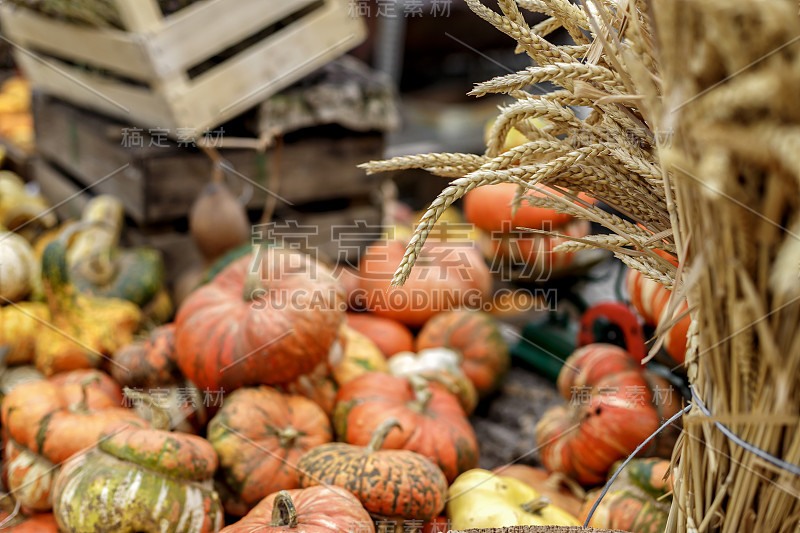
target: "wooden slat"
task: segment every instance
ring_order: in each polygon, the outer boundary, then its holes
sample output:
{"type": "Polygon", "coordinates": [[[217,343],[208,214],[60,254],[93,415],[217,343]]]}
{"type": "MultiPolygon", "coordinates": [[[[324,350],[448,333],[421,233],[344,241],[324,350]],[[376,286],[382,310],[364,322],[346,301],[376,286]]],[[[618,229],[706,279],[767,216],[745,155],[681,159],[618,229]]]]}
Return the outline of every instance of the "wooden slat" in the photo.
{"type": "MultiPolygon", "coordinates": [[[[120,194],[129,216],[142,225],[171,221],[186,216],[197,195],[208,182],[211,167],[209,159],[200,152],[177,147],[173,141],[166,147],[151,146],[146,129],[142,134],[143,147],[122,145],[123,124],[44,95],[34,97],[33,108],[39,153],[71,173],[78,182],[88,185],[126,164],[132,167],[110,179],[120,194]]],[[[325,135],[307,133],[284,142],[276,194],[295,205],[334,198],[364,196],[376,188],[376,180],[355,166],[360,163],[380,158],[383,151],[383,137],[379,134],[339,136],[335,138],[325,135]]],[[[269,151],[262,157],[250,149],[222,149],[221,153],[237,171],[226,177],[236,195],[252,185],[253,195],[248,205],[252,209],[262,208],[273,179],[273,152],[269,151]]]]}
{"type": "Polygon", "coordinates": [[[161,28],[163,23],[163,16],[156,0],[114,0],[114,3],[120,15],[124,27],[131,32],[153,32],[161,28]]]}
{"type": "Polygon", "coordinates": [[[92,194],[109,193],[119,197],[131,218],[140,222],[145,221],[144,204],[144,178],[137,160],[143,155],[136,150],[122,146],[119,141],[115,142],[106,139],[104,128],[108,127],[108,122],[90,114],[62,104],[47,105],[52,99],[38,96],[34,101],[33,109],[37,140],[37,148],[42,157],[55,163],[66,171],[80,184],[91,189],[92,194]]]}
{"type": "Polygon", "coordinates": [[[32,164],[33,179],[39,184],[41,193],[55,208],[55,212],[61,220],[80,218],[83,209],[92,196],[86,192],[81,192],[81,187],[77,185],[67,178],[60,172],[42,159],[37,159],[32,164]]]}
{"type": "Polygon", "coordinates": [[[4,2],[0,7],[0,20],[3,32],[7,38],[34,53],[32,50],[50,53],[77,62],[82,62],[106,69],[134,79],[146,80],[154,78],[155,71],[148,56],[144,41],[129,33],[107,29],[98,29],[70,24],[41,15],[31,10],[8,5],[4,2]]]}
{"type": "Polygon", "coordinates": [[[295,0],[288,2],[284,0],[208,0],[190,5],[167,18],[163,30],[152,36],[150,43],[160,75],[166,76],[173,72],[190,68],[237,43],[262,29],[311,4],[315,0],[295,0]]]}
{"type": "Polygon", "coordinates": [[[158,93],[154,93],[148,88],[135,86],[109,78],[85,72],[60,61],[49,59],[45,63],[15,49],[15,60],[34,87],[72,102],[123,120],[132,125],[169,128],[174,135],[178,126],[167,101],[158,93]]]}
{"type": "Polygon", "coordinates": [[[307,16],[194,79],[187,94],[173,102],[178,122],[196,124],[198,128],[212,127],[237,115],[301,78],[327,62],[362,42],[366,34],[365,26],[360,19],[349,17],[344,1],[332,1],[326,7],[307,16]]]}

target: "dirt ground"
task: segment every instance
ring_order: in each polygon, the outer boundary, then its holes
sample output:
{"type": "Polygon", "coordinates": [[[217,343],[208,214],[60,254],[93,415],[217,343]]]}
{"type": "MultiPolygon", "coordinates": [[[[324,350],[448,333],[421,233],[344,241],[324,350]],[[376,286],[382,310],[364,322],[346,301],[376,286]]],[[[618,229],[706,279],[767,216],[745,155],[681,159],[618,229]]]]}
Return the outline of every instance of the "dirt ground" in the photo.
{"type": "Polygon", "coordinates": [[[513,366],[496,395],[483,401],[471,418],[480,447],[480,468],[490,469],[513,462],[535,465],[539,464],[534,428],[537,422],[549,407],[566,402],[558,393],[554,384],[523,367],[513,366]]]}

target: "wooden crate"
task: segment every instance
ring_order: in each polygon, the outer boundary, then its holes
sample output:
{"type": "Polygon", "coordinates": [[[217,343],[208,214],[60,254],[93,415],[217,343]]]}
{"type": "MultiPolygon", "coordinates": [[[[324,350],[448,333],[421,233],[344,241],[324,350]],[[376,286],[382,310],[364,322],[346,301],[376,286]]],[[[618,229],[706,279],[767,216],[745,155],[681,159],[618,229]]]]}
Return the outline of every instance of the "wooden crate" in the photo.
{"type": "MultiPolygon", "coordinates": [[[[78,183],[96,193],[115,194],[122,200],[129,216],[141,226],[164,223],[187,216],[192,203],[208,180],[211,168],[210,160],[200,152],[170,141],[166,147],[150,146],[154,138],[142,131],[142,146],[125,146],[121,139],[123,124],[45,95],[35,95],[33,106],[38,151],[41,157],[72,175],[78,183]]],[[[228,174],[228,182],[236,192],[249,187],[254,191],[248,207],[256,210],[262,207],[269,191],[281,197],[277,204],[288,206],[335,198],[363,196],[378,186],[379,179],[355,167],[360,163],[382,157],[384,143],[382,133],[359,134],[326,128],[312,128],[287,136],[281,154],[280,176],[277,191],[270,187],[274,152],[269,150],[263,155],[247,149],[228,150],[223,147],[220,151],[237,172],[228,174]]]]}
{"type": "Polygon", "coordinates": [[[166,17],[161,14],[156,0],[114,0],[126,30],[104,29],[69,24],[5,2],[0,5],[0,19],[4,36],[15,44],[15,60],[36,88],[78,104],[119,118],[130,124],[167,129],[173,138],[177,138],[181,129],[194,130],[197,134],[223,123],[360,43],[366,36],[362,20],[353,17],[345,0],[201,0],[166,17]],[[199,73],[215,57],[224,60],[199,73]]]}
{"type": "MultiPolygon", "coordinates": [[[[383,200],[379,189],[351,198],[340,198],[292,206],[278,205],[271,223],[264,225],[254,222],[252,234],[254,240],[270,237],[280,244],[314,254],[321,259],[355,265],[366,246],[377,239],[381,229],[383,200]]],[[[185,217],[171,223],[139,226],[134,223],[126,224],[123,234],[123,241],[125,245],[150,246],[161,251],[164,257],[170,283],[174,282],[176,277],[194,265],[202,263],[202,259],[188,231],[188,223],[185,217]]],[[[84,207],[99,190],[83,187],[69,172],[39,157],[33,163],[33,177],[40,187],[42,194],[54,205],[56,213],[61,219],[79,218],[84,207]]],[[[251,218],[256,221],[259,214],[253,213],[251,218]]]]}

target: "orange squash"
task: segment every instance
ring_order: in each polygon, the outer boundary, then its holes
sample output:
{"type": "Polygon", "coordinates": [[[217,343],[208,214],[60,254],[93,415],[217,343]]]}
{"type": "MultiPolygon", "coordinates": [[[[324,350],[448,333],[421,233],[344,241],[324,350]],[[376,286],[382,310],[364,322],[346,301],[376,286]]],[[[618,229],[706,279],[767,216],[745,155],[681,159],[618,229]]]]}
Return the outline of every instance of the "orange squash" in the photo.
{"type": "Polygon", "coordinates": [[[413,328],[421,326],[437,313],[462,307],[479,308],[490,298],[491,282],[490,272],[480,252],[471,246],[432,242],[427,242],[422,248],[416,263],[403,287],[391,287],[391,280],[404,255],[405,243],[399,240],[378,241],[367,248],[358,265],[365,308],[376,315],[393,319],[413,328]]]}
{"type": "Polygon", "coordinates": [[[347,313],[347,320],[348,326],[369,338],[376,344],[386,358],[390,358],[394,354],[405,351],[414,351],[414,337],[408,327],[398,321],[368,313],[347,313]]]}
{"type": "Polygon", "coordinates": [[[338,438],[352,444],[363,445],[367,444],[378,425],[388,413],[397,418],[401,429],[390,434],[386,440],[386,447],[415,451],[434,461],[451,481],[463,472],[476,467],[478,463],[478,443],[474,432],[457,398],[438,383],[430,383],[418,378],[404,378],[376,372],[372,372],[361,376],[346,384],[339,390],[333,417],[335,430],[338,438]]]}
{"type": "MultiPolygon", "coordinates": [[[[272,388],[263,387],[238,389],[227,397],[221,409],[210,422],[208,428],[208,437],[219,457],[223,477],[230,490],[248,507],[252,507],[265,497],[279,490],[298,488],[300,474],[295,466],[299,458],[310,449],[331,441],[333,436],[328,418],[321,408],[309,399],[300,396],[283,394],[272,388]]],[[[227,508],[228,513],[239,514],[240,509],[227,508]]]]}

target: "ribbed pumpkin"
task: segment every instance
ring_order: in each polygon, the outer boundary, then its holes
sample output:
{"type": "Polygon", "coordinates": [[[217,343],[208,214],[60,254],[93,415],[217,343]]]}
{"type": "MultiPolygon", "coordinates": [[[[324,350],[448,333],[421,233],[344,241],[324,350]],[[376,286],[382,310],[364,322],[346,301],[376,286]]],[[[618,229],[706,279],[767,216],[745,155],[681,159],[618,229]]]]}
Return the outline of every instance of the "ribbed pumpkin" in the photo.
{"type": "Polygon", "coordinates": [[[522,231],[501,234],[483,233],[479,241],[485,256],[494,268],[504,267],[514,269],[508,272],[518,279],[545,281],[551,276],[560,274],[573,264],[575,252],[555,250],[557,246],[570,241],[569,237],[584,238],[590,233],[590,223],[585,220],[574,220],[561,227],[549,229],[563,236],[546,235],[522,231]]]}
{"type": "MultiPolygon", "coordinates": [[[[229,489],[248,509],[267,496],[280,490],[298,488],[300,474],[295,466],[300,457],[308,450],[332,440],[333,436],[328,417],[321,408],[312,401],[302,396],[283,394],[270,387],[263,386],[256,388],[241,388],[226,398],[223,406],[210,422],[207,431],[208,438],[219,456],[223,478],[229,489]]],[[[226,506],[228,514],[241,515],[241,510],[226,506]]]]}
{"type": "Polygon", "coordinates": [[[142,314],[135,304],[125,300],[87,296],[79,293],[70,282],[66,258],[66,244],[63,236],[47,245],[44,252],[42,263],[45,293],[50,314],[48,322],[52,327],[41,328],[37,341],[35,359],[37,367],[47,375],[74,369],[99,367],[104,359],[132,341],[134,332],[138,329],[142,314]]]}
{"type": "Polygon", "coordinates": [[[178,365],[185,376],[202,389],[230,391],[247,385],[288,383],[309,372],[326,358],[345,317],[344,292],[325,267],[307,256],[290,250],[256,247],[255,252],[232,263],[212,281],[193,292],[183,303],[176,318],[176,341],[178,365]]]}
{"type": "Polygon", "coordinates": [[[431,383],[419,378],[404,378],[381,373],[367,373],[346,384],[339,390],[333,418],[337,437],[351,444],[366,445],[380,422],[387,415],[397,417],[401,430],[389,434],[385,444],[387,448],[412,450],[429,458],[441,468],[450,482],[462,472],[476,467],[478,462],[478,444],[473,430],[457,398],[437,383],[431,383]]]}
{"type": "MultiPolygon", "coordinates": [[[[668,381],[652,372],[635,360],[633,356],[619,346],[603,343],[595,343],[577,349],[568,359],[558,376],[557,385],[562,397],[574,403],[586,398],[588,392],[594,394],[622,396],[638,406],[648,406],[655,410],[660,424],[664,422],[679,411],[681,396],[668,381]]],[[[663,430],[654,438],[646,449],[645,454],[669,457],[680,432],[678,423],[663,430]]]]}
{"type": "MultiPolygon", "coordinates": [[[[478,187],[466,194],[464,198],[464,214],[467,220],[483,230],[490,232],[507,233],[515,230],[519,227],[550,230],[564,225],[573,220],[572,216],[549,209],[531,206],[523,198],[518,209],[513,214],[512,203],[518,191],[518,185],[510,183],[502,183],[493,185],[478,187]]],[[[546,195],[530,189],[524,196],[541,197],[546,195]]],[[[549,187],[540,185],[539,187],[553,193],[558,194],[549,187]]]]}
{"type": "Polygon", "coordinates": [[[356,497],[347,490],[334,486],[316,486],[303,489],[281,491],[267,496],[241,520],[223,529],[221,533],[329,533],[355,532],[362,533],[374,533],[375,529],[371,517],[356,497]]]}
{"type": "Polygon", "coordinates": [[[116,406],[122,406],[124,397],[122,389],[118,383],[110,376],[101,370],[93,369],[78,369],[72,371],[61,373],[51,377],[48,379],[49,383],[53,384],[59,387],[70,386],[82,386],[87,385],[105,394],[108,398],[112,400],[116,406]]]}
{"type": "MultiPolygon", "coordinates": [[[[627,456],[664,421],[679,410],[678,393],[673,394],[668,382],[647,372],[622,348],[608,344],[591,344],[579,349],[567,359],[558,377],[559,391],[571,403],[567,406],[557,406],[547,411],[536,426],[537,441],[541,448],[542,462],[548,470],[563,473],[586,485],[601,483],[614,462],[627,456]],[[653,390],[656,386],[664,390],[664,395],[656,395],[653,390]]],[[[677,430],[671,430],[650,443],[643,452],[670,454],[677,435],[677,430]]]]}
{"type": "Polygon", "coordinates": [[[465,310],[458,310],[439,314],[428,321],[417,336],[416,345],[418,351],[430,348],[443,347],[456,351],[461,357],[461,368],[474,385],[479,395],[483,397],[495,390],[510,367],[509,349],[501,334],[497,321],[489,314],[481,311],[465,310]]]}
{"type": "Polygon", "coordinates": [[[110,396],[104,389],[104,385],[91,378],[81,383],[69,383],[61,385],[48,380],[23,384],[13,389],[2,402],[2,423],[4,428],[5,472],[9,489],[13,491],[24,508],[40,511],[50,510],[52,483],[59,470],[52,467],[62,463],[73,455],[94,445],[109,427],[124,424],[147,425],[144,421],[131,411],[120,406],[118,398],[110,396]]]}
{"type": "Polygon", "coordinates": [[[32,291],[35,279],[39,276],[39,268],[31,245],[21,236],[5,230],[0,227],[0,305],[21,300],[27,296],[32,291]]]}
{"type": "Polygon", "coordinates": [[[376,344],[387,359],[399,352],[414,351],[414,337],[408,327],[398,321],[368,313],[347,313],[347,320],[348,326],[369,338],[376,344]]]}
{"type": "Polygon", "coordinates": [[[332,485],[344,488],[355,495],[367,511],[374,516],[415,520],[428,520],[440,514],[444,510],[447,487],[447,482],[443,473],[435,464],[421,454],[407,450],[381,449],[388,433],[399,424],[396,419],[385,419],[375,429],[366,447],[343,443],[330,443],[316,447],[302,456],[297,465],[299,471],[301,488],[319,485],[332,485]]]}
{"type": "Polygon", "coordinates": [[[437,313],[461,307],[477,308],[490,298],[491,284],[490,272],[479,251],[471,246],[432,242],[426,243],[422,248],[416,263],[403,287],[391,287],[391,280],[404,255],[405,243],[399,240],[377,241],[367,248],[360,261],[359,268],[365,308],[374,314],[396,320],[410,327],[419,327],[437,313]]]}
{"type": "MultiPolygon", "coordinates": [[[[632,304],[649,326],[656,327],[663,320],[662,316],[666,310],[671,295],[671,291],[659,283],[646,277],[638,271],[631,269],[626,274],[625,284],[632,304]]],[[[663,347],[673,360],[682,364],[685,360],[688,328],[691,322],[691,318],[688,314],[672,326],[665,335],[663,347]]],[[[688,304],[684,301],[676,308],[675,317],[687,312],[688,304]]]]}
{"type": "Polygon", "coordinates": [[[200,437],[155,429],[128,427],[114,428],[87,453],[77,455],[64,464],[53,487],[53,511],[61,531],[65,533],[110,533],[115,532],[176,533],[188,531],[203,533],[219,531],[223,524],[223,512],[219,497],[213,487],[213,476],[217,466],[217,457],[211,445],[200,437]]]}
{"type": "MultiPolygon", "coordinates": [[[[637,533],[662,533],[666,528],[671,498],[668,492],[672,490],[670,478],[664,479],[664,475],[669,471],[669,460],[652,459],[633,459],[622,472],[596,509],[588,526],[592,527],[617,529],[637,533]]],[[[582,509],[580,515],[582,522],[586,519],[591,508],[599,496],[599,490],[591,492],[582,509]]]]}
{"type": "Polygon", "coordinates": [[[473,412],[478,402],[478,397],[474,386],[461,369],[459,354],[447,348],[440,347],[426,349],[417,353],[411,352],[399,352],[388,361],[388,371],[393,375],[408,378],[412,376],[418,376],[426,380],[440,384],[457,397],[467,416],[473,412]]]}
{"type": "Polygon", "coordinates": [[[182,377],[177,366],[175,351],[175,325],[171,323],[155,328],[146,338],[127,345],[113,355],[110,367],[110,373],[118,383],[124,386],[135,388],[153,387],[172,384],[180,381],[182,377]]]}
{"type": "Polygon", "coordinates": [[[32,363],[34,359],[36,344],[40,330],[44,329],[43,325],[49,318],[49,312],[46,304],[38,302],[20,302],[15,305],[0,307],[0,346],[8,347],[7,363],[11,365],[15,364],[32,363]]]}

